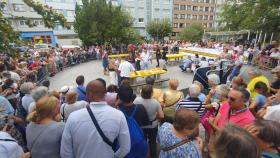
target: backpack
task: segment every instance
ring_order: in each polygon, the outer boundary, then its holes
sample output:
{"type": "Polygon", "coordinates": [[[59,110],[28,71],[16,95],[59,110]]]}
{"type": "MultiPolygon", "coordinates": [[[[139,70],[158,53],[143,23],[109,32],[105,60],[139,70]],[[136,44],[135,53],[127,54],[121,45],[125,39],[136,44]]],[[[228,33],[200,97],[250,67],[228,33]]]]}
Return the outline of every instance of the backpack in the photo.
{"type": "Polygon", "coordinates": [[[130,152],[126,155],[126,158],[142,158],[146,157],[148,149],[148,145],[146,140],[144,137],[143,131],[134,118],[134,116],[137,110],[138,105],[136,105],[131,115],[130,116],[126,115],[124,111],[121,109],[125,116],[127,121],[127,123],[129,130],[131,142],[131,148],[130,152]]]}

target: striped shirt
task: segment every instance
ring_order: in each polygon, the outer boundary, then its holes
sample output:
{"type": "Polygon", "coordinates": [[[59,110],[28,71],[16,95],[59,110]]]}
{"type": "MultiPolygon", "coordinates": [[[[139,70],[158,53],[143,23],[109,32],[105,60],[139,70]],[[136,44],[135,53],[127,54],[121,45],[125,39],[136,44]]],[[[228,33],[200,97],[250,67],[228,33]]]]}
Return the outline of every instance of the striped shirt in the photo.
{"type": "Polygon", "coordinates": [[[187,98],[183,100],[182,100],[179,102],[178,103],[176,107],[176,111],[177,110],[181,108],[186,108],[190,110],[192,110],[198,112],[198,113],[200,117],[204,114],[205,108],[205,103],[201,102],[198,98],[194,98],[188,97],[190,98],[187,98]]]}

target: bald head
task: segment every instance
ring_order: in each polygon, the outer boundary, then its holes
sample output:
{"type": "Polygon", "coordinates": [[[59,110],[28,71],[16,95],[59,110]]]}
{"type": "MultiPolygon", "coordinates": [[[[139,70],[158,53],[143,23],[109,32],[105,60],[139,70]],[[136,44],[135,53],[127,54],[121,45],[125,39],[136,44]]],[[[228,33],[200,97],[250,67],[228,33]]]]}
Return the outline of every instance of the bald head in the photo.
{"type": "Polygon", "coordinates": [[[106,88],[102,82],[98,80],[94,80],[90,82],[89,82],[86,88],[86,92],[88,100],[88,101],[92,102],[93,101],[95,102],[104,101],[105,94],[106,92],[106,88]]]}

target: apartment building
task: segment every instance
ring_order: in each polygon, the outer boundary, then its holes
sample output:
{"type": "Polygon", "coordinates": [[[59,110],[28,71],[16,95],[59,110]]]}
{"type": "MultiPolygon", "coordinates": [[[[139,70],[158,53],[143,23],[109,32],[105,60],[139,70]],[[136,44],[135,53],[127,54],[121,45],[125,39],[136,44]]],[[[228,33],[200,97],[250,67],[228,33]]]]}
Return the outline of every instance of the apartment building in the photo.
{"type": "MultiPolygon", "coordinates": [[[[11,24],[15,31],[18,31],[20,35],[20,39],[23,40],[33,43],[45,43],[49,44],[53,46],[56,46],[56,40],[54,36],[53,30],[44,26],[44,23],[41,16],[36,13],[33,9],[29,7],[21,0],[5,0],[7,4],[4,9],[4,17],[8,18],[11,24]],[[36,26],[31,27],[27,25],[27,19],[29,20],[31,25],[32,24],[36,26]]],[[[45,2],[42,0],[37,0],[38,2],[43,3],[45,2]]]]}
{"type": "Polygon", "coordinates": [[[121,6],[127,10],[133,18],[134,19],[133,26],[142,36],[147,37],[148,35],[146,31],[146,26],[149,21],[153,20],[157,21],[158,20],[165,19],[169,19],[172,23],[172,16],[173,0],[120,0],[121,6]]]}
{"type": "Polygon", "coordinates": [[[203,24],[206,30],[209,29],[213,29],[214,27],[216,4],[215,0],[174,0],[173,3],[173,29],[172,38],[175,38],[178,34],[180,32],[187,26],[191,24],[198,23],[203,24]]]}

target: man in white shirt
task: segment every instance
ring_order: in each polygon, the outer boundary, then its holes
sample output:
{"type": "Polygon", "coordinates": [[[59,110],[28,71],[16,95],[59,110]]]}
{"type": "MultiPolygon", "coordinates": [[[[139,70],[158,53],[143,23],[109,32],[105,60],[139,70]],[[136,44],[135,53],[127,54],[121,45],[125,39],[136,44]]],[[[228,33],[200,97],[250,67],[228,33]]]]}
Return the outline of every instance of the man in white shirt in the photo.
{"type": "Polygon", "coordinates": [[[142,69],[147,70],[149,67],[150,62],[151,58],[151,56],[149,52],[145,49],[144,50],[141,54],[141,61],[142,69]]]}
{"type": "Polygon", "coordinates": [[[71,113],[66,123],[62,138],[61,145],[61,158],[88,158],[92,157],[109,158],[121,158],[127,155],[130,150],[130,135],[125,116],[122,112],[112,107],[105,102],[105,98],[106,88],[102,82],[98,80],[94,80],[89,83],[86,88],[87,97],[90,102],[89,106],[100,127],[104,134],[112,144],[117,138],[119,148],[115,153],[112,148],[112,147],[105,142],[98,131],[91,118],[89,113],[86,108],[76,111],[71,113]]]}
{"type": "Polygon", "coordinates": [[[120,72],[121,81],[120,79],[121,82],[123,79],[129,79],[130,77],[130,72],[135,71],[135,69],[131,63],[127,61],[124,62],[119,65],[118,71],[119,70],[120,72]]]}
{"type": "Polygon", "coordinates": [[[3,130],[4,131],[0,131],[0,157],[3,158],[17,158],[21,157],[24,153],[23,150],[20,145],[18,145],[17,141],[6,132],[3,130]]]}

